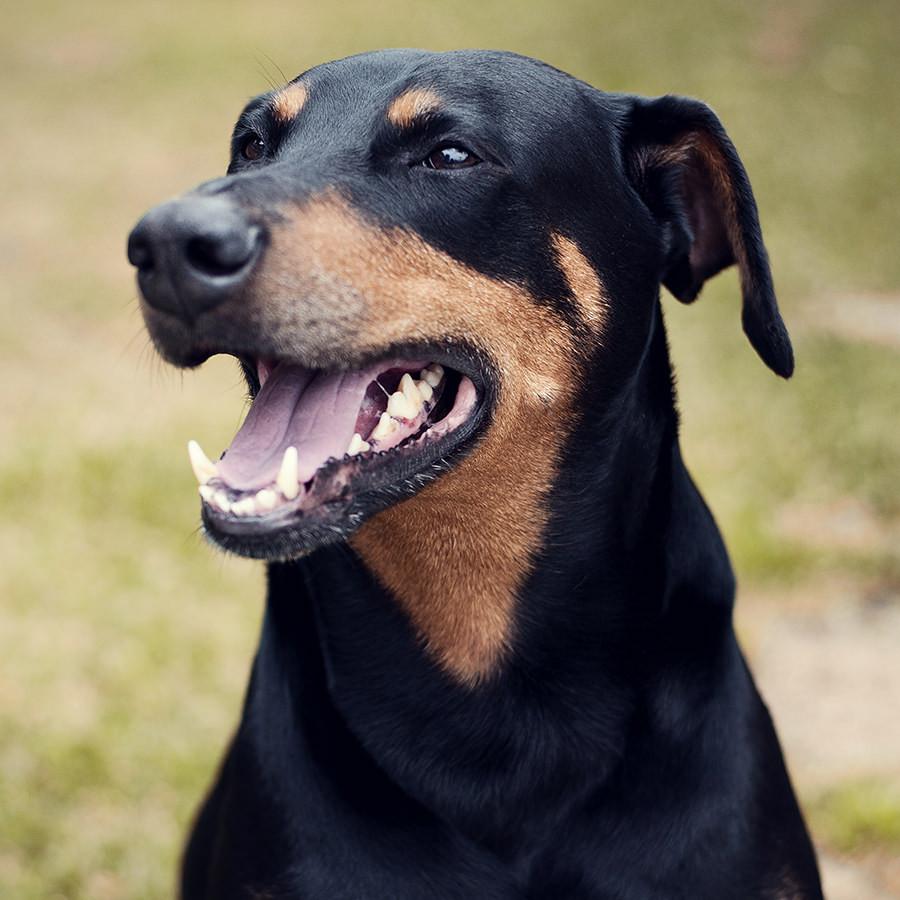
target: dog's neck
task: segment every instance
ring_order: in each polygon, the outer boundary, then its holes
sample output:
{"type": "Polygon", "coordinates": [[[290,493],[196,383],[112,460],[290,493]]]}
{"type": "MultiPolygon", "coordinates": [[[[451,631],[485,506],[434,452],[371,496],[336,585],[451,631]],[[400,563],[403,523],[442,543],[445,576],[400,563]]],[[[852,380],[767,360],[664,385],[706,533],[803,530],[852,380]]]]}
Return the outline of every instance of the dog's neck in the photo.
{"type": "MultiPolygon", "coordinates": [[[[568,784],[582,783],[571,773],[588,768],[594,781],[617,765],[631,720],[646,704],[647,672],[683,648],[697,656],[697,641],[717,648],[729,636],[733,578],[717,529],[680,460],[673,405],[658,394],[669,389],[664,337],[654,367],[665,365],[665,386],[658,372],[648,371],[572,447],[567,460],[580,478],[556,484],[546,543],[517,599],[509,648],[493,673],[474,684],[458,678],[428,648],[405,609],[347,544],[327,548],[300,562],[270,566],[268,612],[249,702],[280,731],[296,716],[305,742],[320,727],[345,748],[348,759],[368,759],[407,795],[474,833],[499,836],[527,809],[558,803],[560,772],[568,784]],[[659,403],[661,415],[632,415],[632,409],[650,410],[659,403]],[[692,534],[691,546],[683,546],[683,534],[692,534]],[[491,777],[482,767],[490,759],[491,777]]],[[[413,553],[406,544],[403,551],[424,576],[466,542],[461,535],[456,547],[424,538],[413,553]]],[[[501,574],[507,559],[497,558],[481,577],[501,574]]]]}

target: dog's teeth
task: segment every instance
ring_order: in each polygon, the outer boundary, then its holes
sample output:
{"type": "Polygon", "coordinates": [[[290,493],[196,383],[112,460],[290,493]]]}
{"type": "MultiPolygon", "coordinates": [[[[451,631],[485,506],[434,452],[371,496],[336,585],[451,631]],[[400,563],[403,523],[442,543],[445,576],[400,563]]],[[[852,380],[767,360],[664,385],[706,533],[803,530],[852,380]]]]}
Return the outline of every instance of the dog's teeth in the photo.
{"type": "Polygon", "coordinates": [[[200,485],[198,489],[200,495],[205,502],[211,503],[215,494],[215,490],[208,485],[200,485]]]}
{"type": "Polygon", "coordinates": [[[254,497],[248,497],[239,500],[232,504],[231,509],[231,514],[238,516],[246,516],[255,514],[256,510],[256,505],[254,497]]]}
{"type": "Polygon", "coordinates": [[[364,441],[359,433],[355,433],[351,441],[347,450],[347,454],[351,457],[370,450],[372,446],[366,441],[364,441]]]}
{"type": "Polygon", "coordinates": [[[204,485],[212,478],[218,474],[215,464],[210,461],[196,441],[192,440],[188,442],[188,450],[190,462],[195,476],[200,484],[204,485]]]}
{"type": "Polygon", "coordinates": [[[432,388],[437,387],[444,375],[444,368],[438,364],[431,364],[420,372],[420,378],[428,383],[432,388]]]}
{"type": "Polygon", "coordinates": [[[290,446],[285,451],[278,475],[276,479],[276,484],[286,499],[291,500],[295,499],[299,493],[299,459],[296,447],[290,446]]]}
{"type": "Polygon", "coordinates": [[[274,491],[267,489],[262,489],[255,495],[256,506],[263,511],[268,511],[274,508],[277,503],[277,496],[274,491]]]}
{"type": "Polygon", "coordinates": [[[377,440],[383,439],[393,433],[399,427],[399,423],[395,421],[387,411],[381,414],[378,424],[371,433],[370,438],[377,440]]]}
{"type": "Polygon", "coordinates": [[[416,387],[425,402],[430,402],[433,396],[433,388],[425,379],[416,382],[416,387]]]}
{"type": "Polygon", "coordinates": [[[390,395],[387,406],[387,413],[395,419],[402,419],[411,420],[416,417],[418,410],[415,406],[402,391],[398,391],[390,395]]]}
{"type": "Polygon", "coordinates": [[[399,387],[402,392],[411,405],[415,410],[417,415],[421,409],[425,400],[416,383],[408,373],[403,375],[399,387]]]}
{"type": "Polygon", "coordinates": [[[213,503],[223,512],[228,513],[231,509],[231,504],[227,496],[224,491],[216,491],[213,497],[213,503]]]}

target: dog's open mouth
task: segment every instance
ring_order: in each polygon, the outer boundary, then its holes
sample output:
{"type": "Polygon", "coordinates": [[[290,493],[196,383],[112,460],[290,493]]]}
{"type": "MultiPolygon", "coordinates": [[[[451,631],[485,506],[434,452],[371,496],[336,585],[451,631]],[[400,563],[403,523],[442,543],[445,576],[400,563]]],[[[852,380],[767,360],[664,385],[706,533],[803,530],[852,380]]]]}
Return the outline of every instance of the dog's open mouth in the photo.
{"type": "MultiPolygon", "coordinates": [[[[347,513],[360,517],[366,510],[357,507],[364,496],[388,490],[398,499],[398,488],[414,489],[440,470],[440,461],[471,433],[480,395],[475,384],[466,374],[426,359],[386,359],[354,371],[328,371],[304,368],[290,363],[257,362],[259,389],[241,429],[216,464],[209,460],[196,442],[189,443],[189,454],[203,502],[203,522],[211,536],[230,549],[253,556],[273,556],[272,550],[245,540],[292,530],[295,534],[320,529],[324,522],[333,533],[348,529],[347,513]]],[[[321,534],[312,543],[323,543],[321,534]]]]}

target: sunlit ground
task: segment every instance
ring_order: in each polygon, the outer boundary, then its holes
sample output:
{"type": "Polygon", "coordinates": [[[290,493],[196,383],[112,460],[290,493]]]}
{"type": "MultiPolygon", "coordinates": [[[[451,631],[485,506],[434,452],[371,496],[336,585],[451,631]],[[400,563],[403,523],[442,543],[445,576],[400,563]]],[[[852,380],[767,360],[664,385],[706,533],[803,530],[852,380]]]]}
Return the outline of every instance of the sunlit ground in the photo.
{"type": "Polygon", "coordinates": [[[211,449],[228,443],[244,409],[238,373],[223,360],[185,376],[162,367],[146,344],[123,251],[130,224],[150,204],[222,171],[230,124],[247,97],[321,60],[379,46],[497,46],[536,55],[608,89],[695,94],[715,106],[744,158],[756,191],[785,316],[796,340],[798,375],[786,384],[767,372],[740,335],[736,277],[726,273],[690,308],[666,301],[683,410],[685,455],[723,528],[741,580],[738,629],[780,727],[794,778],[825,861],[832,900],[900,897],[900,447],[900,276],[897,136],[900,132],[900,18],[895,1],[644,4],[582,0],[561,6],[533,2],[351,3],[31,3],[0,12],[2,197],[0,224],[0,384],[0,598],[0,896],[18,898],[158,898],[170,895],[181,838],[238,714],[262,607],[260,568],[216,555],[196,534],[198,508],[183,445],[192,436],[211,449]]]}

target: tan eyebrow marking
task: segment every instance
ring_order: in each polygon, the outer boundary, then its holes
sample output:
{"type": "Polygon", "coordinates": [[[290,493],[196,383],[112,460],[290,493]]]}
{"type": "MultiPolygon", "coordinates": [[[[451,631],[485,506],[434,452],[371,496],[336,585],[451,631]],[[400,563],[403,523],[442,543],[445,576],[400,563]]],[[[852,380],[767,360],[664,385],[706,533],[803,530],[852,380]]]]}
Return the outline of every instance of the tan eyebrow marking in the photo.
{"type": "Polygon", "coordinates": [[[437,94],[429,89],[414,88],[406,91],[397,96],[391,103],[388,109],[387,116],[388,120],[400,127],[409,127],[417,118],[441,108],[441,101],[437,94]]]}
{"type": "Polygon", "coordinates": [[[292,120],[302,109],[308,97],[308,90],[302,82],[292,82],[280,90],[271,101],[271,108],[274,116],[279,122],[286,123],[292,120]]]}

